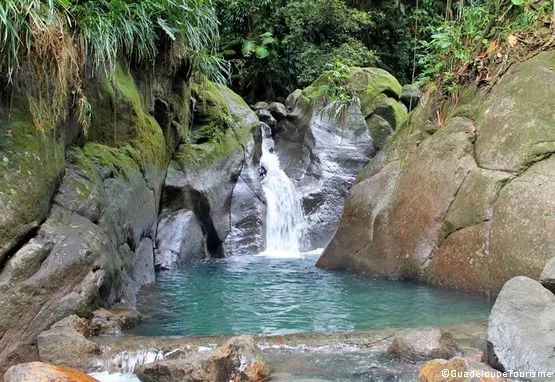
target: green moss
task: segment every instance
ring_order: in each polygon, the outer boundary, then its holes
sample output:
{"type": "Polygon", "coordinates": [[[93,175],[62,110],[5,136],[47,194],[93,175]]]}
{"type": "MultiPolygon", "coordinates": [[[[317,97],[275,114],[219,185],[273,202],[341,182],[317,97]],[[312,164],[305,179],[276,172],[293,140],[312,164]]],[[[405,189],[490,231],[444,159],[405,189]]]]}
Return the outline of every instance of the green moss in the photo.
{"type": "Polygon", "coordinates": [[[85,156],[98,166],[101,169],[107,167],[114,176],[120,176],[127,179],[130,172],[136,171],[140,171],[139,163],[137,163],[137,159],[142,159],[142,157],[137,150],[129,146],[125,146],[121,148],[115,148],[92,142],[85,145],[82,150],[85,156]]]}
{"type": "Polygon", "coordinates": [[[171,150],[167,147],[163,131],[154,118],[145,111],[145,107],[135,81],[130,73],[119,66],[113,78],[106,78],[101,81],[97,96],[92,103],[92,119],[89,131],[89,140],[104,144],[113,147],[119,147],[130,146],[139,152],[142,158],[139,162],[142,168],[148,161],[160,168],[165,168],[169,160],[171,150]]]}
{"type": "Polygon", "coordinates": [[[17,101],[11,113],[11,118],[0,117],[0,203],[3,207],[3,213],[0,219],[0,263],[2,259],[2,254],[10,248],[31,229],[39,224],[46,216],[48,212],[51,198],[64,168],[64,144],[56,139],[53,131],[48,130],[44,132],[38,130],[34,119],[29,111],[27,103],[23,101],[17,101]]]}

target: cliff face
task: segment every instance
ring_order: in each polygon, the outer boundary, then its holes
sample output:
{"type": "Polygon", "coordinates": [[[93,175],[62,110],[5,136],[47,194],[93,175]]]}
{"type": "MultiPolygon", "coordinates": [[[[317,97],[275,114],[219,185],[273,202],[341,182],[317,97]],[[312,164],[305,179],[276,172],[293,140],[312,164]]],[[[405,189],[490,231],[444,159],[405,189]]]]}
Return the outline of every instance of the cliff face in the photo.
{"type": "MultiPolygon", "coordinates": [[[[184,237],[166,239],[157,234],[159,224],[167,223],[168,204],[172,202],[178,212],[190,207],[199,243],[197,252],[193,243],[187,242],[188,250],[198,257],[222,253],[230,231],[240,224],[240,219],[230,219],[231,197],[239,178],[249,180],[246,174],[258,172],[255,139],[259,126],[256,116],[242,100],[228,89],[206,82],[193,86],[190,79],[175,74],[146,76],[119,67],[113,79],[91,80],[86,90],[90,108],[90,124],[84,126],[73,116],[64,117],[48,125],[39,124],[23,88],[14,88],[14,101],[3,106],[0,121],[0,323],[0,374],[11,364],[38,359],[36,340],[38,334],[66,316],[76,314],[86,317],[96,308],[115,304],[134,305],[136,293],[141,286],[154,280],[156,263],[163,263],[165,244],[179,249],[184,237]],[[170,164],[178,163],[188,182],[185,186],[191,205],[180,205],[182,198],[161,203],[162,195],[168,192],[166,176],[170,164]],[[202,100],[209,103],[203,111],[213,106],[213,98],[219,99],[221,111],[200,121],[192,120],[193,109],[202,100]],[[209,185],[194,183],[194,177],[204,178],[211,165],[222,171],[233,168],[209,185]],[[213,217],[217,222],[227,220],[227,226],[213,232],[208,219],[202,220],[211,211],[226,215],[213,217]],[[211,88],[211,97],[199,93],[211,88]],[[217,211],[215,204],[221,202],[223,208],[217,211]],[[225,188],[225,195],[216,191],[225,188]]],[[[246,204],[258,199],[250,194],[239,201],[246,204]]],[[[250,186],[256,187],[257,176],[250,186]]]]}
{"type": "Polygon", "coordinates": [[[338,231],[318,262],[319,267],[348,269],[382,276],[414,279],[451,288],[486,294],[497,294],[507,279],[523,274],[537,279],[545,265],[555,252],[555,133],[555,53],[541,53],[525,62],[513,66],[489,92],[470,90],[464,93],[457,105],[444,105],[443,109],[434,109],[430,104],[417,108],[386,143],[384,149],[365,167],[349,194],[338,231]]]}

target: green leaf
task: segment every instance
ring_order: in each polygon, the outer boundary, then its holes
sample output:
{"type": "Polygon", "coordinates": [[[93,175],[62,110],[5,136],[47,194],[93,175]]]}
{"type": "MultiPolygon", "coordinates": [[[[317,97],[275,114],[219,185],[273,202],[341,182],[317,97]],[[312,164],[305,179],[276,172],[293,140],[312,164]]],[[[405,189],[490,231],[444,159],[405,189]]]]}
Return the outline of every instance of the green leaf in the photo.
{"type": "Polygon", "coordinates": [[[256,53],[256,57],[260,59],[263,59],[268,57],[270,53],[268,49],[263,46],[257,46],[255,51],[256,53]]]}

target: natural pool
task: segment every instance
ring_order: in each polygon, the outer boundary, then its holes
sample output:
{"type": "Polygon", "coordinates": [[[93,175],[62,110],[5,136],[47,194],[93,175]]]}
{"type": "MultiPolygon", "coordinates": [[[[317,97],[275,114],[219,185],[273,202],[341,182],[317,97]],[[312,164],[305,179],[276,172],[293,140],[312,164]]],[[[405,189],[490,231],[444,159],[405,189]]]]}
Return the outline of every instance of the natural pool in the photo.
{"type": "Polygon", "coordinates": [[[150,336],[215,335],[240,333],[265,334],[283,334],[307,332],[342,332],[365,331],[389,327],[449,326],[487,321],[492,304],[480,297],[467,295],[409,282],[377,280],[358,275],[320,270],[314,267],[319,252],[298,255],[282,254],[236,257],[200,263],[178,271],[159,274],[155,283],[142,289],[138,297],[138,308],[144,317],[142,323],[131,330],[130,334],[150,336]]]}

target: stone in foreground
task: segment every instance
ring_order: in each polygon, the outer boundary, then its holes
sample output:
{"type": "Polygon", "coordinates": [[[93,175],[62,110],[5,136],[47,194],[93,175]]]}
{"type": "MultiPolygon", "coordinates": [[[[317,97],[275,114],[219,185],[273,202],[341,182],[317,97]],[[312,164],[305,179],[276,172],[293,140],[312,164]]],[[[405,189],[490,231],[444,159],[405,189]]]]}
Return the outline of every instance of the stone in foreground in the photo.
{"type": "Polygon", "coordinates": [[[98,380],[83,373],[77,370],[47,364],[39,362],[32,362],[15,365],[8,369],[4,376],[4,382],[88,382],[98,382],[98,380]]]}
{"type": "Polygon", "coordinates": [[[500,370],[505,371],[512,370],[516,372],[550,372],[555,376],[555,295],[534,280],[520,275],[508,281],[502,289],[491,312],[487,336],[487,351],[488,363],[500,370]]]}
{"type": "Polygon", "coordinates": [[[47,363],[85,370],[90,369],[95,366],[94,360],[101,352],[100,346],[85,337],[89,329],[84,322],[87,322],[74,315],[72,315],[56,323],[48,330],[41,332],[37,338],[37,344],[40,360],[47,363]]]}
{"type": "Polygon", "coordinates": [[[418,382],[505,382],[507,381],[498,370],[493,369],[484,364],[477,362],[460,358],[454,358],[450,360],[436,359],[426,362],[420,370],[418,377],[418,382]]]}
{"type": "Polygon", "coordinates": [[[267,381],[270,373],[269,367],[262,353],[251,336],[239,336],[231,339],[221,347],[212,352],[200,353],[188,358],[164,361],[138,366],[135,373],[142,382],[179,382],[183,381],[206,382],[260,382],[267,381]]]}
{"type": "Polygon", "coordinates": [[[393,356],[404,359],[417,362],[436,358],[447,359],[455,356],[458,350],[457,345],[451,333],[445,330],[430,328],[424,329],[416,329],[403,332],[397,335],[388,349],[388,353],[393,356]]]}
{"type": "Polygon", "coordinates": [[[547,264],[542,273],[540,277],[540,282],[544,287],[548,289],[552,292],[555,293],[555,258],[554,256],[547,264]]]}

